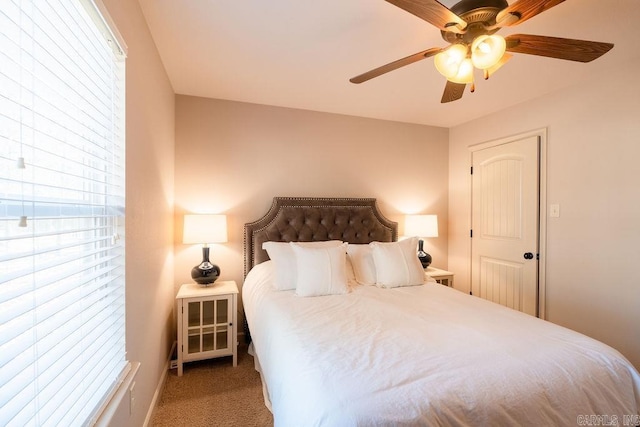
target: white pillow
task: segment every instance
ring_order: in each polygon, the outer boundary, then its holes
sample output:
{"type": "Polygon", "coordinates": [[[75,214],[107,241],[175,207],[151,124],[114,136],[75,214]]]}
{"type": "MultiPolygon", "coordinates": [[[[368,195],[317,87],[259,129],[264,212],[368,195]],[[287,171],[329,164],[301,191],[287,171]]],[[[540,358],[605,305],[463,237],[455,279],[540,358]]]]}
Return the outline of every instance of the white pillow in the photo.
{"type": "Polygon", "coordinates": [[[420,285],[424,283],[424,271],[420,262],[417,256],[417,248],[418,238],[414,237],[397,242],[388,243],[374,242],[370,243],[376,272],[376,285],[381,287],[390,288],[404,286],[409,286],[420,285]]]}
{"type": "MultiPolygon", "coordinates": [[[[262,248],[267,251],[269,258],[273,261],[275,273],[274,278],[274,288],[277,290],[288,290],[295,289],[296,285],[296,267],[295,256],[289,242],[275,242],[270,241],[262,243],[262,248]]],[[[333,247],[341,245],[341,241],[332,240],[334,241],[306,242],[298,242],[299,245],[306,247],[333,247]]]]}
{"type": "Polygon", "coordinates": [[[351,261],[349,257],[347,255],[346,258],[346,266],[347,282],[350,288],[354,288],[358,286],[359,286],[359,284],[356,278],[353,266],[351,261]]]}
{"type": "Polygon", "coordinates": [[[339,246],[333,247],[306,247],[292,241],[291,246],[295,254],[297,274],[296,295],[303,297],[340,294],[348,293],[349,289],[347,283],[346,260],[346,253],[347,243],[343,243],[339,246]]]}
{"type": "Polygon", "coordinates": [[[357,282],[364,285],[376,285],[376,273],[375,266],[372,254],[372,247],[368,244],[349,244],[347,248],[347,253],[351,262],[357,282]]]}

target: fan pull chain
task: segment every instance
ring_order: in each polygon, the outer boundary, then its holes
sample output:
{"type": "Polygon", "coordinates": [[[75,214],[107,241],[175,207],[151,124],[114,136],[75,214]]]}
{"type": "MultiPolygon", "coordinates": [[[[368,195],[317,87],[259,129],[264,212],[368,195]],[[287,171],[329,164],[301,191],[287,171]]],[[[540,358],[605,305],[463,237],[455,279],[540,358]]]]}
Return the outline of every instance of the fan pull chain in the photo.
{"type": "Polygon", "coordinates": [[[488,80],[490,76],[489,74],[489,70],[487,69],[485,69],[484,72],[484,79],[487,80],[488,80]]]}

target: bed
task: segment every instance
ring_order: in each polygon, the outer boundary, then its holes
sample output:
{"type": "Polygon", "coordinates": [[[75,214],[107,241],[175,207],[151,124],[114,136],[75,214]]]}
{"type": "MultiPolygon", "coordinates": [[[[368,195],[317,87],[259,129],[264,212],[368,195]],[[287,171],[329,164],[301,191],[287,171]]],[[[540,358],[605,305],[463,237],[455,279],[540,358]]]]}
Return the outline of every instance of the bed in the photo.
{"type": "Polygon", "coordinates": [[[600,342],[560,326],[472,296],[430,281],[423,275],[417,284],[404,241],[397,242],[397,224],[382,216],[374,199],[317,198],[276,198],[266,216],[245,226],[245,282],[242,289],[245,313],[252,340],[251,349],[263,381],[265,402],[274,415],[275,426],[382,426],[629,425],[638,425],[640,418],[640,375],[618,351],[600,342]],[[400,268],[391,261],[404,257],[407,267],[400,268]],[[366,277],[370,266],[377,269],[377,278],[366,277]],[[389,270],[405,277],[395,284],[389,270]]]}

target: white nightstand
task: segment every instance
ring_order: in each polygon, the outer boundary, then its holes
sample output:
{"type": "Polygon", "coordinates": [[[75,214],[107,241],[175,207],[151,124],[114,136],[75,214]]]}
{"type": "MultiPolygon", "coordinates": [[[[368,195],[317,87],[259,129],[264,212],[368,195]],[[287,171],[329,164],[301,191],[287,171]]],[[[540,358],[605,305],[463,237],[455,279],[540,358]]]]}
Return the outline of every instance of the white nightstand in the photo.
{"type": "Polygon", "coordinates": [[[453,287],[454,273],[448,271],[435,268],[431,267],[425,268],[425,274],[429,276],[435,280],[439,283],[445,285],[449,287],[453,287]]]}
{"type": "Polygon", "coordinates": [[[238,288],[235,281],[218,281],[208,286],[203,286],[195,283],[182,285],[176,297],[177,303],[177,319],[178,341],[177,351],[178,357],[178,377],[183,375],[183,363],[192,361],[225,356],[233,356],[233,366],[237,366],[237,304],[238,288]]]}

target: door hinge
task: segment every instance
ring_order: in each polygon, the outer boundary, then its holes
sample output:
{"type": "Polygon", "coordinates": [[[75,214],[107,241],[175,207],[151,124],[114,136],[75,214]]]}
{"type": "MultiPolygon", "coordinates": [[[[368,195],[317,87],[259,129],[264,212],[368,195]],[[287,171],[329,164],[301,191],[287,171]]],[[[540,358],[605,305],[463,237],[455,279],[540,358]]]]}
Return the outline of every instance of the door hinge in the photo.
{"type": "Polygon", "coordinates": [[[473,175],[473,166],[471,166],[470,169],[470,174],[473,175]]]}
{"type": "Polygon", "coordinates": [[[470,236],[472,239],[473,235],[473,231],[471,228],[470,232],[470,236]]]}
{"type": "Polygon", "coordinates": [[[469,294],[469,295],[473,295],[472,291],[470,289],[469,294]]]}
{"type": "Polygon", "coordinates": [[[536,260],[539,260],[540,258],[540,256],[538,252],[536,255],[536,260]]]}

